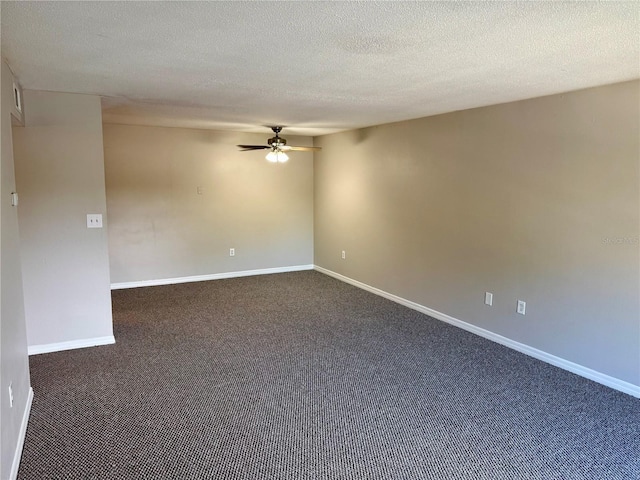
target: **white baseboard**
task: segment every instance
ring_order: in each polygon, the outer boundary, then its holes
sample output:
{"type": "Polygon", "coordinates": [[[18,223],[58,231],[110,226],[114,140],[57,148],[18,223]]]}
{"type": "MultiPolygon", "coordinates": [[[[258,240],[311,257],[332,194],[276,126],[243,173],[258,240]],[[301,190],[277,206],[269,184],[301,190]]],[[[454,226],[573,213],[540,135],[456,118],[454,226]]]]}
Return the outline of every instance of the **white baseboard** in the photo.
{"type": "Polygon", "coordinates": [[[513,340],[490,331],[455,318],[427,307],[392,294],[329,270],[315,265],[314,270],[360,288],[445,322],[535,358],[624,393],[640,398],[640,386],[636,385],[602,373],[513,340]]]}
{"type": "Polygon", "coordinates": [[[201,275],[182,277],[140,281],[116,283],[111,283],[111,290],[126,289],[131,288],[166,285],[193,282],[215,280],[249,276],[282,273],[309,270],[313,270],[314,265],[297,265],[292,266],[240,271],[201,275]]]}
{"type": "Polygon", "coordinates": [[[26,404],[19,432],[18,441],[14,455],[12,466],[9,479],[14,480],[17,478],[20,462],[24,444],[28,422],[34,394],[32,389],[30,386],[26,404]]]}
{"type": "Polygon", "coordinates": [[[89,347],[112,344],[116,343],[113,335],[109,335],[111,336],[97,337],[63,342],[48,344],[34,345],[28,346],[28,355],[33,355],[68,350],[89,347]]]}

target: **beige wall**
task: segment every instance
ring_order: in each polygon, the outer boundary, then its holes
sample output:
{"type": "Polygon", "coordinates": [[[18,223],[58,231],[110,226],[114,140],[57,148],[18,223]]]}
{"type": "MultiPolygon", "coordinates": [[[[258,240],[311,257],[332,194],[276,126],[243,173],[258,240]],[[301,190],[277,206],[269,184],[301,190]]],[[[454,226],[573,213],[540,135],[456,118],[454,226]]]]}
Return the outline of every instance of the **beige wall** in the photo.
{"type": "Polygon", "coordinates": [[[112,324],[107,239],[107,229],[100,97],[94,96],[24,90],[25,127],[14,129],[14,139],[17,183],[21,193],[19,217],[28,341],[30,349],[70,342],[87,342],[98,338],[102,344],[113,335],[112,324]],[[86,216],[90,213],[104,214],[104,229],[86,229],[86,216]]]}
{"type": "Polygon", "coordinates": [[[593,370],[640,386],[639,236],[639,82],[621,84],[347,132],[316,138],[316,144],[324,149],[315,155],[315,263],[322,267],[593,370]],[[517,298],[527,301],[526,317],[515,313],[517,298]],[[494,307],[483,305],[485,290],[494,293],[494,307]],[[347,259],[340,259],[340,250],[347,250],[347,259]]]}
{"type": "MultiPolygon", "coordinates": [[[[264,159],[265,152],[239,152],[235,144],[265,144],[268,134],[245,134],[191,129],[114,125],[104,126],[104,137],[111,275],[112,283],[140,282],[261,269],[302,266],[313,264],[313,158],[311,153],[292,152],[290,161],[284,164],[271,164],[264,159]],[[236,256],[229,257],[229,248],[235,248],[236,256]]],[[[312,138],[286,136],[290,144],[312,145],[312,138]]]]}
{"type": "Polygon", "coordinates": [[[19,456],[21,428],[28,401],[30,387],[26,332],[19,243],[18,218],[18,208],[11,205],[11,193],[16,191],[12,137],[12,114],[20,116],[13,106],[13,76],[9,68],[3,61],[1,67],[1,125],[0,244],[0,262],[1,266],[0,293],[1,310],[0,315],[0,414],[1,434],[0,479],[10,479],[17,465],[14,461],[19,456]],[[10,383],[13,389],[14,405],[10,406],[8,391],[10,383]]]}

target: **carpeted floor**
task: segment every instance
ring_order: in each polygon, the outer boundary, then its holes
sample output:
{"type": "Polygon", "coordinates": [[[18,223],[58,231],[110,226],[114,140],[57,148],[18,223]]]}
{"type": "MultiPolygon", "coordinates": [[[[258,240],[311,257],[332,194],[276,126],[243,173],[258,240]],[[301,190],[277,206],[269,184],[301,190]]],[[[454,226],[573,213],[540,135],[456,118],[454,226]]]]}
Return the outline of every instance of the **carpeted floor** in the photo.
{"type": "Polygon", "coordinates": [[[112,292],[116,345],[34,356],[29,359],[35,396],[19,474],[19,479],[252,479],[552,479],[627,480],[640,478],[640,401],[518,353],[321,274],[310,271],[112,292]]]}

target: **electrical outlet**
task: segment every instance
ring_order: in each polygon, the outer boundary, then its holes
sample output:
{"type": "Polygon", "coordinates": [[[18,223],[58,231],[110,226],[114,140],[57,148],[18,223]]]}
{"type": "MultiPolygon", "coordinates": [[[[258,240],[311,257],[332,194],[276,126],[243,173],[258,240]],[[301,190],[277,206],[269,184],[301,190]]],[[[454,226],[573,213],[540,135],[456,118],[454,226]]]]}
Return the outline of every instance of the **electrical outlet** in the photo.
{"type": "Polygon", "coordinates": [[[343,250],[341,253],[341,257],[342,259],[346,259],[346,251],[343,250]]]}
{"type": "Polygon", "coordinates": [[[519,300],[517,302],[517,313],[523,315],[525,315],[526,307],[526,302],[519,300]]]}
{"type": "Polygon", "coordinates": [[[8,387],[9,397],[9,403],[11,409],[13,406],[14,399],[13,395],[12,384],[11,382],[8,387]]]}
{"type": "Polygon", "coordinates": [[[485,305],[490,306],[492,306],[493,298],[493,294],[489,292],[485,292],[485,299],[484,301],[485,305]]]}
{"type": "Polygon", "coordinates": [[[102,214],[87,214],[87,228],[101,228],[103,227],[102,218],[102,214]]]}
{"type": "Polygon", "coordinates": [[[234,255],[235,257],[235,248],[230,248],[229,252],[229,256],[233,257],[234,255]]]}

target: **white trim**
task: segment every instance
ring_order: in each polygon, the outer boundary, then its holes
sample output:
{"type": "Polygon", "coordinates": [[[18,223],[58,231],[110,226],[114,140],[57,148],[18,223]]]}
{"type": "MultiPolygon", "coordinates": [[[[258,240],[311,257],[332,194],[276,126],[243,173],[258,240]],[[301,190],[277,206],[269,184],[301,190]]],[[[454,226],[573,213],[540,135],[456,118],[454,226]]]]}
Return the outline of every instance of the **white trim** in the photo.
{"type": "Polygon", "coordinates": [[[215,280],[260,275],[282,273],[309,270],[314,270],[314,265],[310,264],[308,265],[301,265],[261,269],[240,271],[182,277],[128,282],[116,283],[111,283],[111,290],[126,289],[131,288],[166,285],[193,282],[215,280]]]}
{"type": "Polygon", "coordinates": [[[635,397],[640,399],[640,386],[622,380],[602,373],[510,339],[490,331],[455,318],[427,307],[392,294],[316,265],[314,269],[319,272],[360,288],[450,324],[540,360],[601,384],[635,397]]]}
{"type": "Polygon", "coordinates": [[[28,354],[33,355],[68,350],[89,347],[113,344],[115,343],[115,339],[113,335],[110,336],[98,337],[48,344],[34,345],[28,347],[28,354]]]}
{"type": "Polygon", "coordinates": [[[17,443],[9,479],[15,480],[17,477],[26,434],[27,427],[34,394],[32,389],[30,386],[28,394],[27,400],[18,436],[18,443],[17,443]]]}

